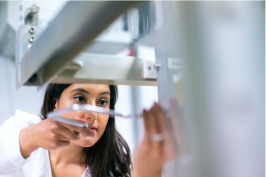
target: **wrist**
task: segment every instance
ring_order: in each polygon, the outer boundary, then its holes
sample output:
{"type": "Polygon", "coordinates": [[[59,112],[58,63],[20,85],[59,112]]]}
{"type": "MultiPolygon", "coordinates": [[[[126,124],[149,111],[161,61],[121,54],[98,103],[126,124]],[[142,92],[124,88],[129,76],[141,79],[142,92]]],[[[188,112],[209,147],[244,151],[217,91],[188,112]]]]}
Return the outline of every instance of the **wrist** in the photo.
{"type": "Polygon", "coordinates": [[[32,152],[38,148],[37,144],[36,143],[33,138],[34,138],[34,132],[31,132],[31,126],[21,130],[19,134],[19,140],[20,150],[22,157],[26,159],[27,158],[29,157],[32,152]]]}

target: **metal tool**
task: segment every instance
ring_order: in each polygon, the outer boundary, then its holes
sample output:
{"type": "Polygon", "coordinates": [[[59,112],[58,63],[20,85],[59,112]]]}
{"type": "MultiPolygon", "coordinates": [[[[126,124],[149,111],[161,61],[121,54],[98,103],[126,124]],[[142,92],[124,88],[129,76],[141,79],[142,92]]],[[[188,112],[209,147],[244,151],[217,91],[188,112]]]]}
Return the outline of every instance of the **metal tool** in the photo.
{"type": "Polygon", "coordinates": [[[56,121],[72,125],[80,127],[84,127],[88,128],[88,125],[86,123],[77,121],[70,119],[58,116],[54,116],[56,117],[51,117],[51,119],[56,121]]]}
{"type": "Polygon", "coordinates": [[[135,118],[142,117],[142,114],[135,115],[131,114],[127,115],[123,113],[118,113],[114,110],[112,109],[108,109],[100,107],[90,105],[86,104],[75,104],[71,107],[67,108],[58,110],[58,111],[49,112],[47,115],[47,117],[48,117],[56,121],[57,121],[70,124],[72,125],[84,127],[84,126],[87,127],[87,124],[77,121],[75,121],[71,119],[63,118],[62,115],[70,112],[77,111],[90,112],[94,112],[104,114],[109,114],[110,119],[111,118],[115,118],[115,116],[125,118],[135,118]]]}

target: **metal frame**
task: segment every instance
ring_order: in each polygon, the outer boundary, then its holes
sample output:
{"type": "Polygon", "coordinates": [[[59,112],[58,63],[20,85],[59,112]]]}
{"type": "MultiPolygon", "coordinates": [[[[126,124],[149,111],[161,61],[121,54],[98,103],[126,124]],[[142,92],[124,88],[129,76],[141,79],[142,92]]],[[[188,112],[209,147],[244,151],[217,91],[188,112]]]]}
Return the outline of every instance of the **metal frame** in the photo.
{"type": "Polygon", "coordinates": [[[82,50],[83,50],[105,29],[120,15],[127,9],[143,2],[138,2],[128,1],[124,2],[120,1],[95,1],[91,2],[68,2],[63,9],[37,40],[28,52],[22,58],[17,58],[17,68],[19,72],[17,74],[17,89],[24,84],[33,76],[37,73],[37,78],[42,72],[47,73],[42,79],[42,83],[46,83],[52,81],[56,75],[60,74],[82,50]],[[48,68],[54,68],[52,69],[46,69],[48,68]]]}
{"type": "MultiPolygon", "coordinates": [[[[86,82],[102,84],[136,85],[145,85],[152,86],[156,85],[156,73],[154,67],[155,61],[136,58],[134,57],[127,57],[81,53],[67,65],[63,68],[61,73],[54,75],[50,82],[55,83],[82,83],[86,82]]],[[[33,46],[35,41],[42,33],[43,29],[37,26],[25,25],[19,28],[17,32],[17,58],[16,62],[17,72],[17,82],[22,79],[20,73],[21,69],[31,67],[31,65],[23,65],[23,55],[33,46]]],[[[45,65],[23,85],[40,86],[44,85],[51,74],[51,70],[55,70],[58,68],[62,67],[60,63],[56,65],[45,65]]],[[[121,43],[116,43],[111,40],[106,40],[105,35],[92,43],[98,46],[94,46],[92,50],[89,46],[85,51],[95,51],[104,46],[117,46],[114,48],[125,48],[130,44],[126,44],[130,38],[126,33],[127,38],[123,41],[120,40],[121,43]]],[[[117,50],[108,50],[108,53],[114,52],[117,50]]]]}

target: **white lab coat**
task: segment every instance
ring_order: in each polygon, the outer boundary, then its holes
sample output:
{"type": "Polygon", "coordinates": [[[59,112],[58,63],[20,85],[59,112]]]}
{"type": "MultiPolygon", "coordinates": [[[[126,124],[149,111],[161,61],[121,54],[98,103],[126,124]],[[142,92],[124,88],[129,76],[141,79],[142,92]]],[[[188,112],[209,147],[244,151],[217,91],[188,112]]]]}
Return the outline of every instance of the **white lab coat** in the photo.
{"type": "MultiPolygon", "coordinates": [[[[30,157],[26,159],[23,158],[20,151],[19,140],[19,134],[20,130],[29,126],[37,123],[41,121],[41,119],[39,116],[16,110],[15,115],[5,121],[0,128],[0,177],[52,177],[51,168],[48,150],[42,148],[38,148],[38,149],[31,153],[30,157]]],[[[85,177],[85,173],[81,176],[85,177]]]]}

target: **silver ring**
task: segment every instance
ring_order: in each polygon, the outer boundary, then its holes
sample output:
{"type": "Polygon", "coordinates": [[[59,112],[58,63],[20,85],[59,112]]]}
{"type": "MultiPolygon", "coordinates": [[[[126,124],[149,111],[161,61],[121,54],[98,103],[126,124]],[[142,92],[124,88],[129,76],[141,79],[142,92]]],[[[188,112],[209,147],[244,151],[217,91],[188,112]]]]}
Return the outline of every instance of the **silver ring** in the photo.
{"type": "Polygon", "coordinates": [[[158,134],[154,134],[150,135],[150,140],[156,142],[158,142],[163,140],[163,135],[160,133],[156,133],[158,134]]]}

